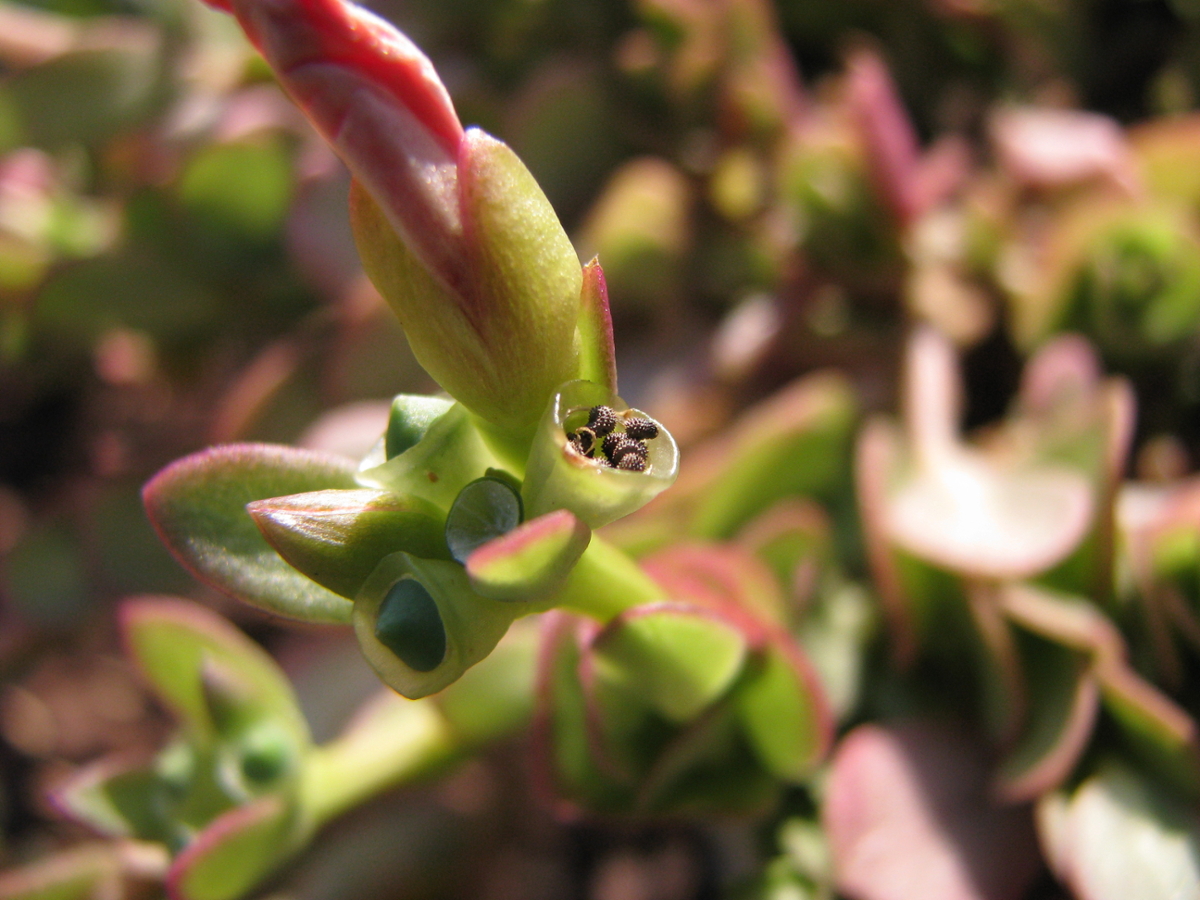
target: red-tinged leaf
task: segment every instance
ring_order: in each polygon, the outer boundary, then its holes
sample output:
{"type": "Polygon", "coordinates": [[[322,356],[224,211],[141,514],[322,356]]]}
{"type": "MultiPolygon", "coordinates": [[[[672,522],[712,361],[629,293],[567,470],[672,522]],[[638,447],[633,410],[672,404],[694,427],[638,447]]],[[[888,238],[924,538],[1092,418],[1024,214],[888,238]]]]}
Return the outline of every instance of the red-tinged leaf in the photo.
{"type": "Polygon", "coordinates": [[[294,811],[279,796],[266,796],[252,803],[229,810],[208,825],[174,861],[168,873],[167,890],[173,900],[239,900],[285,861],[294,851],[300,834],[294,811]]]}
{"type": "Polygon", "coordinates": [[[733,444],[713,480],[696,493],[696,507],[689,524],[690,534],[703,539],[726,539],[732,536],[749,520],[782,499],[795,495],[826,496],[839,490],[849,477],[848,455],[858,408],[850,386],[840,376],[823,373],[798,380],[755,407],[738,421],[731,438],[733,444]]]}
{"type": "Polygon", "coordinates": [[[1008,470],[992,465],[987,458],[966,448],[959,448],[938,463],[922,469],[890,494],[887,509],[887,529],[893,541],[914,555],[950,571],[986,578],[1019,579],[1035,576],[1063,560],[1082,541],[1092,523],[1094,511],[1092,488],[1082,475],[1066,467],[1049,465],[1008,470]]]}
{"type": "Polygon", "coordinates": [[[944,900],[1015,900],[1023,896],[1041,868],[1028,810],[996,807],[988,801],[984,752],[958,733],[918,722],[900,726],[863,725],[851,732],[836,749],[826,789],[822,819],[831,844],[837,890],[853,900],[912,900],[917,897],[944,900]]]}
{"type": "Polygon", "coordinates": [[[1072,772],[1091,736],[1099,707],[1099,691],[1085,655],[1066,646],[1027,635],[1021,644],[1024,669],[1030,689],[1029,714],[1021,740],[1001,764],[996,776],[995,793],[1004,802],[1023,802],[1032,800],[1061,784],[1072,772]]]}
{"type": "Polygon", "coordinates": [[[881,522],[888,540],[919,558],[951,572],[1003,580],[1029,578],[1061,562],[1080,544],[1094,520],[1093,486],[1084,474],[1066,465],[1028,462],[1003,463],[963,443],[958,435],[962,388],[954,350],[947,339],[926,326],[914,331],[908,346],[904,399],[913,469],[886,489],[881,522]]]}
{"type": "Polygon", "coordinates": [[[581,350],[579,378],[599,384],[613,394],[617,393],[617,376],[611,314],[606,280],[598,258],[594,258],[583,267],[583,282],[579,323],[577,327],[580,336],[581,350]]]}
{"type": "Polygon", "coordinates": [[[1105,709],[1117,722],[1130,748],[1161,778],[1193,798],[1200,796],[1200,736],[1196,722],[1186,711],[1123,663],[1113,660],[1097,665],[1096,672],[1105,709]]]}
{"type": "Polygon", "coordinates": [[[531,751],[534,788],[544,803],[563,819],[579,818],[583,806],[599,809],[619,805],[629,794],[623,787],[614,790],[613,784],[599,768],[593,755],[594,733],[588,721],[588,702],[583,693],[583,680],[578,676],[581,645],[586,642],[582,631],[595,629],[595,623],[553,609],[543,617],[537,664],[535,713],[531,728],[531,751]]]}
{"type": "Polygon", "coordinates": [[[249,502],[318,490],[355,488],[354,465],[350,460],[282,446],[258,444],[237,444],[217,447],[180,459],[156,475],[143,489],[143,500],[156,532],[182,565],[201,581],[233,597],[282,616],[316,622],[348,623],[352,604],[348,600],[318,585],[287,564],[263,537],[245,507],[249,502]]]}
{"type": "Polygon", "coordinates": [[[164,818],[161,778],[154,768],[143,760],[108,758],[94,762],[78,770],[51,794],[50,799],[56,809],[107,837],[129,837],[167,844],[172,837],[172,827],[164,818]]]}
{"type": "Polygon", "coordinates": [[[1009,175],[1025,185],[1043,190],[1067,188],[1085,181],[1103,179],[1129,193],[1137,191],[1139,178],[1133,155],[1119,123],[1103,115],[1084,111],[1029,107],[1007,107],[993,114],[989,123],[989,132],[1001,165],[1009,175]]]}
{"type": "Polygon", "coordinates": [[[234,674],[247,695],[242,699],[256,717],[268,718],[279,723],[299,747],[308,745],[308,729],[288,681],[268,653],[220,616],[195,604],[174,598],[144,597],[126,601],[120,608],[122,635],[128,654],[163,702],[185,721],[198,738],[212,738],[215,728],[203,678],[205,665],[212,662],[234,674]]]}
{"type": "Polygon", "coordinates": [[[642,560],[642,567],[673,599],[696,604],[742,620],[747,633],[759,638],[764,625],[778,625],[786,621],[785,607],[778,582],[769,568],[753,554],[734,544],[681,542],[642,560]]]}
{"type": "Polygon", "coordinates": [[[788,612],[794,616],[801,612],[815,589],[821,572],[831,553],[832,527],[828,516],[821,505],[807,498],[793,498],[778,503],[750,522],[737,535],[736,542],[767,563],[785,589],[788,612]]]}
{"type": "Polygon", "coordinates": [[[827,754],[833,735],[832,715],[823,690],[811,665],[786,634],[778,634],[775,641],[766,648],[762,658],[737,688],[736,702],[741,724],[758,759],[768,772],[784,781],[800,782],[827,754]]]}
{"type": "Polygon", "coordinates": [[[1124,639],[1114,624],[1090,602],[1081,598],[1028,585],[1008,585],[1000,590],[1000,603],[1005,615],[1026,630],[1090,655],[1099,661],[1123,659],[1126,653],[1124,639]]]}
{"type": "Polygon", "coordinates": [[[466,570],[474,590],[482,596],[499,600],[536,600],[549,596],[563,584],[591,540],[591,530],[568,510],[558,510],[528,521],[511,531],[480,546],[466,559],[466,570]]]}
{"type": "Polygon", "coordinates": [[[362,489],[354,490],[324,490],[251,502],[245,507],[265,538],[287,563],[317,583],[351,600],[377,565],[387,555],[400,549],[422,558],[449,558],[444,535],[444,516],[436,506],[420,498],[402,496],[383,491],[362,489]]]}
{"type": "Polygon", "coordinates": [[[856,53],[849,62],[847,75],[849,105],[864,146],[876,189],[899,225],[908,225],[921,211],[916,191],[918,184],[918,149],[915,131],[902,105],[895,86],[882,59],[872,51],[863,50],[856,53]]]}
{"type": "Polygon", "coordinates": [[[464,133],[447,92],[426,56],[403,34],[367,9],[341,0],[292,0],[275,4],[222,0],[237,15],[239,22],[277,74],[284,88],[338,153],[356,179],[380,204],[391,226],[415,251],[425,266],[447,285],[456,286],[468,275],[467,255],[456,198],[457,152],[464,133]]]}
{"type": "Polygon", "coordinates": [[[1040,417],[1051,416],[1090,396],[1100,383],[1102,373],[1099,359],[1093,347],[1084,337],[1075,334],[1059,335],[1044,345],[1026,364],[1022,372],[1018,401],[1022,414],[1040,417]]]}

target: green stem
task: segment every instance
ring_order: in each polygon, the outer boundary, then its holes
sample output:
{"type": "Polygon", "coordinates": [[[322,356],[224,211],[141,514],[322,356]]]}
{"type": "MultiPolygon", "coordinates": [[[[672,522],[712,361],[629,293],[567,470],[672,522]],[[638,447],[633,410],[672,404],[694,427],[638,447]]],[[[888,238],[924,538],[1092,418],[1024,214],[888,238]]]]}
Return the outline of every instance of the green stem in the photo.
{"type": "Polygon", "coordinates": [[[598,536],[593,535],[591,542],[575,567],[557,598],[555,605],[605,622],[628,608],[665,599],[663,589],[651,579],[630,556],[598,536]]]}
{"type": "Polygon", "coordinates": [[[436,705],[427,700],[409,701],[389,692],[383,696],[340,737],[311,751],[306,765],[302,790],[303,805],[317,827],[383,790],[424,776],[452,759],[460,750],[460,744],[436,705]]]}

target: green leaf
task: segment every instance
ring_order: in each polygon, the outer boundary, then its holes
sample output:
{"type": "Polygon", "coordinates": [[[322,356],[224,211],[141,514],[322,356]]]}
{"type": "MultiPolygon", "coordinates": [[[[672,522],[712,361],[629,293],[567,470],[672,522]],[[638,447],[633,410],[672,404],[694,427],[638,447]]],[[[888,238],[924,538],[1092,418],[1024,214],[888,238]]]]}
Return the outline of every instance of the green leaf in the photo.
{"type": "Polygon", "coordinates": [[[617,378],[611,314],[606,280],[598,259],[592,259],[583,269],[583,287],[578,331],[581,349],[578,378],[601,385],[614,395],[617,390],[617,378]]]}
{"type": "Polygon", "coordinates": [[[829,496],[848,480],[851,442],[857,414],[856,402],[849,385],[839,376],[802,379],[738,422],[734,445],[719,474],[703,492],[689,526],[693,536],[721,539],[731,537],[744,523],[783,498],[798,495],[829,496]]]}
{"type": "Polygon", "coordinates": [[[400,394],[393,399],[385,436],[385,457],[389,460],[412,448],[418,444],[435,421],[447,412],[453,405],[453,401],[437,397],[418,395],[400,394]]]}
{"type": "Polygon", "coordinates": [[[1002,762],[997,773],[996,788],[999,797],[1007,802],[1027,802],[1060,785],[1070,774],[1090,739],[1099,707],[1099,691],[1089,670],[1087,657],[1075,649],[1026,633],[1021,636],[1020,644],[1024,673],[1030,689],[1028,720],[1018,743],[1002,762]]]}
{"type": "Polygon", "coordinates": [[[559,384],[578,375],[578,349],[575,342],[582,278],[578,258],[550,205],[528,171],[507,146],[476,129],[468,129],[461,142],[457,172],[458,200],[473,265],[462,267],[453,286],[430,272],[396,235],[382,210],[356,181],[351,196],[352,223],[366,272],[399,317],[416,358],[442,387],[514,445],[526,447],[546,402],[559,384]]]}
{"type": "Polygon", "coordinates": [[[235,232],[241,237],[262,241],[275,235],[290,204],[293,184],[289,153],[279,140],[208,145],[189,160],[178,185],[180,201],[193,213],[214,225],[235,232]]]}
{"type": "Polygon", "coordinates": [[[1115,762],[1107,762],[1078,788],[1065,804],[1061,795],[1049,795],[1039,806],[1039,825],[1044,843],[1050,844],[1050,856],[1059,877],[1065,881],[1079,900],[1171,900],[1200,896],[1200,824],[1194,811],[1159,789],[1132,770],[1115,762]]]}
{"type": "Polygon", "coordinates": [[[583,279],[579,260],[551,205],[527,168],[506,145],[477,129],[467,129],[460,151],[459,172],[463,214],[476,244],[478,256],[478,325],[499,373],[504,377],[502,402],[511,408],[512,423],[496,419],[490,409],[473,409],[484,418],[525,434],[528,441],[546,404],[560,384],[578,375],[578,352],[575,341],[583,279]]]}
{"type": "Polygon", "coordinates": [[[17,110],[27,140],[40,147],[58,148],[83,142],[95,145],[141,122],[164,100],[161,38],[149,27],[139,27],[126,20],[110,45],[68,52],[44,64],[13,73],[4,86],[7,103],[17,110]]]}
{"type": "Polygon", "coordinates": [[[868,647],[878,627],[878,609],[861,584],[848,582],[824,592],[807,611],[798,636],[804,650],[818,673],[832,712],[840,723],[856,708],[863,690],[867,663],[868,647]]]}
{"type": "Polygon", "coordinates": [[[619,684],[673,722],[687,723],[725,693],[741,671],[746,652],[746,638],[735,626],[705,611],[680,604],[656,604],[631,610],[609,624],[593,646],[597,667],[611,684],[619,684]]]}
{"type": "MultiPolygon", "coordinates": [[[[624,402],[600,385],[585,381],[574,381],[560,386],[546,410],[538,429],[529,458],[523,492],[527,514],[531,518],[559,509],[568,509],[591,528],[598,528],[642,507],[674,482],[678,469],[679,453],[673,438],[660,424],[658,437],[647,442],[649,459],[643,472],[615,469],[600,460],[586,458],[570,448],[567,430],[586,424],[586,410],[596,405],[608,405],[619,411],[626,409],[624,402]]],[[[630,410],[634,415],[645,416],[641,411],[630,410]]]]}
{"type": "Polygon", "coordinates": [[[354,603],[353,625],[362,651],[381,679],[401,694],[413,700],[441,690],[490,653],[515,618],[530,611],[522,605],[495,601],[474,594],[462,566],[452,562],[419,559],[401,551],[386,557],[367,580],[354,603]]]}
{"type": "Polygon", "coordinates": [[[481,595],[498,600],[534,600],[550,595],[563,585],[591,540],[591,530],[568,510],[559,510],[536,518],[479,547],[466,559],[466,569],[473,589],[481,595]]]}
{"type": "Polygon", "coordinates": [[[53,794],[55,806],[107,837],[126,837],[169,844],[174,836],[174,827],[165,818],[166,807],[163,796],[164,784],[154,766],[122,764],[111,760],[102,760],[85,767],[76,773],[53,794]]]}
{"type": "Polygon", "coordinates": [[[520,495],[507,481],[484,476],[466,485],[454,500],[446,519],[446,543],[454,559],[463,565],[474,551],[483,545],[510,532],[519,525],[523,517],[523,507],[520,495]]]}
{"type": "Polygon", "coordinates": [[[496,458],[486,446],[465,408],[459,404],[454,404],[427,425],[417,443],[386,461],[382,452],[373,453],[363,460],[357,479],[362,486],[379,488],[404,496],[419,497],[447,510],[464,486],[491,467],[499,464],[496,458]]]}
{"type": "Polygon", "coordinates": [[[236,681],[237,701],[246,711],[245,721],[269,719],[283,726],[296,748],[308,746],[308,730],[288,681],[270,656],[257,644],[215,613],[189,602],[167,598],[145,598],[126,601],[120,608],[122,635],[129,655],[160,699],[184,721],[196,738],[209,739],[218,736],[222,722],[215,721],[210,686],[205,683],[205,668],[214,664],[236,681]]]}
{"type": "Polygon", "coordinates": [[[286,562],[317,583],[347,598],[353,598],[383,557],[400,549],[422,558],[449,558],[444,537],[444,521],[440,509],[425,500],[369,489],[327,490],[257,501],[245,507],[265,537],[286,562]]]}
{"type": "Polygon", "coordinates": [[[181,459],[157,474],[142,490],[148,514],[160,537],[179,561],[198,579],[235,598],[286,617],[316,622],[348,622],[351,605],[346,599],[313,582],[284,561],[266,541],[245,508],[252,501],[333,488],[342,489],[356,488],[352,463],[337,457],[281,446],[258,444],[236,444],[213,448],[181,459]]]}
{"type": "Polygon", "coordinates": [[[528,723],[532,711],[535,667],[539,643],[539,624],[531,618],[516,622],[492,653],[437,696],[436,702],[459,741],[470,748],[509,734],[528,723]]]}
{"type": "Polygon", "coordinates": [[[1096,676],[1100,685],[1104,708],[1115,720],[1128,746],[1160,778],[1193,799],[1200,795],[1200,739],[1196,721],[1183,709],[1126,665],[1114,661],[1097,667],[1096,676]]]}
{"type": "Polygon", "coordinates": [[[267,796],[247,805],[228,810],[205,828],[174,862],[168,874],[167,885],[169,894],[182,900],[239,900],[289,857],[297,846],[299,833],[293,810],[278,796],[267,796]]]}
{"type": "Polygon", "coordinates": [[[832,723],[827,704],[814,674],[798,649],[775,643],[768,645],[761,662],[748,668],[746,679],[737,687],[737,702],[743,728],[757,756],[765,768],[777,777],[794,782],[806,777],[825,754],[832,738],[832,723]]]}

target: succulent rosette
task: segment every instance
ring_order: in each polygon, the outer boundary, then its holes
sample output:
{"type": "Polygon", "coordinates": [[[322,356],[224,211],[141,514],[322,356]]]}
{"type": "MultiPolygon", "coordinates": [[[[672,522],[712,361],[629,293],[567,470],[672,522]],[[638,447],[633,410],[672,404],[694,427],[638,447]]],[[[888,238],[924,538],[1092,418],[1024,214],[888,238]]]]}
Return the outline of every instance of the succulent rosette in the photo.
{"type": "Polygon", "coordinates": [[[279,446],[233,445],[207,450],[171,465],[148,484],[143,497],[163,540],[196,576],[231,595],[286,617],[353,624],[367,659],[387,683],[410,698],[439,691],[490,652],[515,618],[568,601],[610,616],[619,606],[600,589],[573,590],[571,574],[612,565],[590,530],[642,506],[674,480],[679,456],[665,428],[618,398],[607,290],[598,261],[583,266],[535,179],[505,144],[475,128],[464,129],[429,60],[404,35],[368,11],[341,0],[237,0],[227,5],[289,93],[346,164],[353,177],[351,217],[364,269],[401,320],[414,355],[453,399],[399,395],[378,446],[360,463],[279,446]]]}

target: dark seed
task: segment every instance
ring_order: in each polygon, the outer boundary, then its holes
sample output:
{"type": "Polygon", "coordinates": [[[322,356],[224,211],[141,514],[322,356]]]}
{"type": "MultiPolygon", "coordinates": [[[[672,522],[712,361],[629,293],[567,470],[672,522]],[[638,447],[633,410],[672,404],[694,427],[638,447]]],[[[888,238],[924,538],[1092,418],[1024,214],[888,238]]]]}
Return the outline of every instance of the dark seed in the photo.
{"type": "Polygon", "coordinates": [[[612,452],[608,454],[610,460],[615,464],[619,464],[621,460],[630,455],[638,457],[644,461],[647,457],[648,453],[646,446],[639,441],[625,437],[613,448],[612,452]]]}
{"type": "Polygon", "coordinates": [[[647,463],[645,457],[634,453],[628,453],[620,457],[616,465],[616,469],[641,472],[645,470],[647,463]]]}
{"type": "Polygon", "coordinates": [[[624,434],[618,433],[610,433],[604,437],[602,444],[602,450],[605,456],[611,457],[616,448],[623,442],[629,439],[624,434]]]}
{"type": "Polygon", "coordinates": [[[612,432],[617,423],[617,415],[611,407],[600,405],[590,408],[587,427],[591,429],[596,436],[603,436],[612,432]]]}
{"type": "Polygon", "coordinates": [[[656,423],[647,418],[636,417],[626,420],[625,425],[625,433],[632,438],[643,440],[653,439],[657,437],[658,433],[658,427],[656,423]]]}
{"type": "Polygon", "coordinates": [[[582,427],[573,434],[571,439],[580,453],[586,456],[592,456],[596,442],[596,436],[592,429],[586,427],[582,427]]]}

